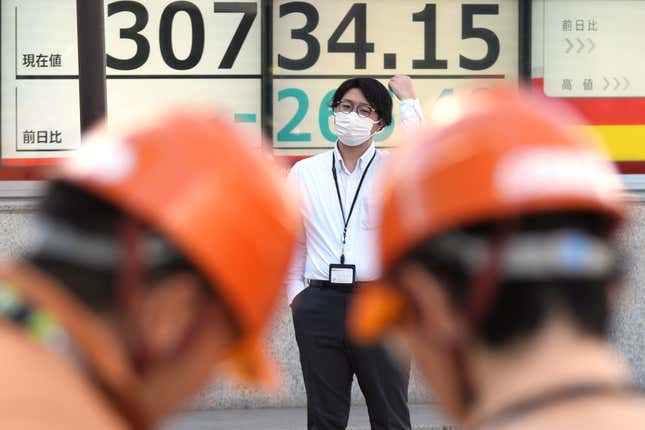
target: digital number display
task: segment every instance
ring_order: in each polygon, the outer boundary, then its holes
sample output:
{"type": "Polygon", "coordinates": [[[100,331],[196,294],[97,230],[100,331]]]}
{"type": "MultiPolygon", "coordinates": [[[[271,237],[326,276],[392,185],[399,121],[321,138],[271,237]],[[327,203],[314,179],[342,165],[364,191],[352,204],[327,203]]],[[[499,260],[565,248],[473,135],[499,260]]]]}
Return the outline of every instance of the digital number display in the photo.
{"type": "MultiPolygon", "coordinates": [[[[270,126],[276,154],[308,155],[330,147],[335,143],[329,103],[335,87],[351,76],[373,76],[385,84],[393,74],[412,75],[421,102],[431,103],[443,95],[491,86],[500,81],[518,79],[518,0],[446,0],[430,2],[415,0],[373,0],[358,2],[340,0],[274,1],[152,0],[105,0],[105,43],[107,71],[107,107],[108,127],[132,124],[171,106],[185,105],[224,109],[233,119],[258,132],[263,122],[270,126]],[[263,31],[263,18],[271,22],[263,31]],[[262,69],[263,57],[270,67],[262,69]],[[271,46],[271,51],[262,51],[262,46],[271,46]]],[[[80,145],[78,70],[78,44],[76,28],[76,0],[2,0],[2,138],[0,166],[47,164],[53,159],[66,156],[80,145]]],[[[393,124],[375,138],[379,144],[388,145],[387,139],[400,124],[396,102],[393,124]]]]}
{"type": "MultiPolygon", "coordinates": [[[[332,146],[336,140],[330,122],[331,110],[328,105],[336,87],[344,80],[354,76],[373,76],[385,84],[394,74],[408,74],[414,79],[417,95],[427,104],[441,96],[469,89],[486,87],[504,79],[515,80],[518,74],[518,0],[484,1],[460,1],[450,0],[431,2],[412,0],[391,1],[385,0],[354,2],[317,0],[313,1],[275,1],[273,8],[273,143],[278,153],[293,155],[311,154],[332,146]]],[[[375,140],[383,145],[399,122],[398,109],[395,104],[395,120],[388,130],[376,136],[375,140]]]]}
{"type": "MultiPolygon", "coordinates": [[[[188,105],[221,111],[259,133],[261,116],[261,24],[258,1],[232,2],[201,0],[182,1],[140,0],[105,0],[105,30],[107,73],[107,106],[109,126],[126,126],[158,112],[176,106],[188,105]]],[[[80,146],[77,33],[76,28],[76,0],[2,0],[2,166],[48,163],[53,158],[64,157],[80,146]]]]}
{"type": "Polygon", "coordinates": [[[236,121],[245,123],[259,134],[261,119],[261,22],[259,15],[259,2],[229,2],[201,0],[181,1],[166,1],[152,0],[142,1],[120,0],[106,2],[106,39],[108,99],[108,119],[110,124],[127,123],[139,117],[141,111],[149,115],[172,105],[203,106],[226,110],[236,121]]]}
{"type": "Polygon", "coordinates": [[[260,22],[257,2],[217,2],[203,0],[181,1],[146,1],[120,0],[107,2],[106,19],[106,44],[108,73],[119,71],[136,71],[142,74],[152,74],[186,72],[193,74],[213,75],[234,73],[241,74],[260,74],[260,22]]]}

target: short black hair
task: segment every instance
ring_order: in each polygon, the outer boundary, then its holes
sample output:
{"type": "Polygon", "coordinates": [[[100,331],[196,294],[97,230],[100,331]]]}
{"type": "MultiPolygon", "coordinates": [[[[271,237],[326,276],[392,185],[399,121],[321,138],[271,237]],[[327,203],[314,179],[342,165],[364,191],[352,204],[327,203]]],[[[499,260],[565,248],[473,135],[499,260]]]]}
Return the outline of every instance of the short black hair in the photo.
{"type": "MultiPolygon", "coordinates": [[[[114,205],[70,184],[56,181],[50,185],[41,203],[36,225],[38,230],[38,223],[46,221],[62,228],[71,228],[82,237],[85,235],[100,238],[108,243],[112,242],[118,246],[119,231],[122,221],[127,217],[133,218],[114,205]]],[[[74,261],[56,253],[36,246],[25,255],[26,259],[38,267],[61,281],[62,287],[69,291],[88,307],[98,311],[108,310],[117,304],[120,267],[119,263],[105,267],[91,267],[78,261],[74,261]]],[[[185,272],[193,274],[206,293],[212,295],[213,291],[206,279],[170,241],[152,228],[142,223],[147,237],[153,236],[162,241],[170,256],[154,267],[146,266],[144,275],[145,280],[152,284],[156,281],[174,273],[185,272]]]]}
{"type": "MultiPolygon", "coordinates": [[[[505,281],[500,284],[493,304],[477,327],[473,327],[478,338],[490,348],[501,348],[521,339],[525,339],[536,333],[555,312],[565,315],[582,332],[598,338],[606,338],[609,324],[609,287],[619,280],[619,273],[614,279],[604,281],[543,279],[539,281],[505,281]]],[[[437,253],[437,244],[443,235],[423,242],[401,260],[400,267],[407,262],[417,263],[433,274],[447,293],[455,310],[464,311],[475,276],[459,259],[437,253]]],[[[515,232],[540,232],[564,228],[572,228],[606,240],[613,221],[604,215],[585,213],[551,213],[531,216],[515,221],[515,232]]],[[[500,226],[499,222],[487,222],[459,230],[470,235],[489,238],[500,226]]]]}
{"type": "Polygon", "coordinates": [[[332,108],[336,107],[340,102],[343,97],[350,89],[357,88],[362,92],[368,102],[375,110],[385,126],[389,126],[392,121],[392,107],[393,105],[392,98],[384,85],[377,80],[369,77],[355,77],[345,81],[338,87],[333,96],[331,104],[332,108]]]}

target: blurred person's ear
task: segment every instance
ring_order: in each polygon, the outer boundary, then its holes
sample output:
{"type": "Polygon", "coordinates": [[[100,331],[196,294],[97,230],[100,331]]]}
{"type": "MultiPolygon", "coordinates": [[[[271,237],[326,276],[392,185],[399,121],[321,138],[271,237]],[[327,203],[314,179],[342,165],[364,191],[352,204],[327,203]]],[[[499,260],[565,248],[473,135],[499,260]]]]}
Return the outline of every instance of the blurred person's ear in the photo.
{"type": "Polygon", "coordinates": [[[430,386],[434,396],[446,411],[458,419],[463,417],[467,407],[469,387],[464,379],[464,351],[469,335],[467,325],[452,304],[450,298],[437,278],[418,264],[409,264],[398,271],[397,284],[404,292],[411,305],[410,308],[414,314],[404,332],[404,342],[414,357],[421,372],[430,386]]]}
{"type": "MultiPolygon", "coordinates": [[[[143,338],[147,352],[152,360],[159,359],[173,355],[181,346],[195,329],[203,329],[198,324],[198,320],[201,316],[206,302],[210,299],[197,278],[189,273],[178,273],[163,278],[152,287],[147,289],[143,297],[140,309],[140,324],[143,338]]],[[[230,329],[230,325],[226,323],[226,317],[223,309],[216,307],[209,312],[221,312],[222,324],[211,326],[222,333],[212,333],[222,338],[230,338],[233,334],[223,332],[230,329]]]]}
{"type": "Polygon", "coordinates": [[[168,276],[146,290],[143,295],[140,314],[137,318],[142,328],[142,342],[149,359],[148,366],[142,376],[142,392],[140,396],[144,408],[150,417],[155,420],[175,410],[206,386],[214,375],[215,365],[230,354],[234,344],[238,339],[238,333],[224,306],[204,289],[198,278],[187,272],[168,276]]]}
{"type": "Polygon", "coordinates": [[[435,276],[417,264],[407,264],[398,271],[397,283],[413,305],[416,329],[427,339],[438,343],[451,342],[459,338],[465,333],[462,333],[463,325],[460,318],[451,303],[450,298],[435,276]]]}

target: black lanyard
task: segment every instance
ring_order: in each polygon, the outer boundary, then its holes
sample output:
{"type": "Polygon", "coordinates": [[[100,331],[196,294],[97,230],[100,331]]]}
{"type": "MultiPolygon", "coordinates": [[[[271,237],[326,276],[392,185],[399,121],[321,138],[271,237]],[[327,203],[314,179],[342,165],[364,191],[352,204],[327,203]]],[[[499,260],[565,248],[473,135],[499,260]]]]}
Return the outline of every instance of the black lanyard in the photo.
{"type": "Polygon", "coordinates": [[[347,229],[353,211],[364,180],[368,170],[376,156],[376,149],[364,171],[361,178],[352,202],[348,216],[346,218],[338,183],[336,167],[335,166],[335,153],[332,153],[332,172],[336,188],[338,200],[340,205],[344,225],[342,243],[343,247],[339,263],[344,264],[345,260],[344,252],[345,248],[347,229]]]}

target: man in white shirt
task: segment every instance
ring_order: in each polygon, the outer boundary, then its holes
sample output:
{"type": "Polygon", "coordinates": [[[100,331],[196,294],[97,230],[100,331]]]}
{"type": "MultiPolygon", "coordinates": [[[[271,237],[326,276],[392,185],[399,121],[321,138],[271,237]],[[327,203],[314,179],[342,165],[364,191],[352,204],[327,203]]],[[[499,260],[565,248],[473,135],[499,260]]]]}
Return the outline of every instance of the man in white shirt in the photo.
{"type": "MultiPolygon", "coordinates": [[[[334,149],[296,163],[290,173],[290,179],[301,191],[303,202],[304,236],[299,244],[288,279],[288,298],[292,307],[295,332],[307,395],[308,430],[337,430],[346,428],[350,409],[352,379],[355,374],[366,400],[372,430],[407,430],[411,429],[407,397],[409,368],[402,373],[382,348],[358,346],[349,340],[346,331],[346,312],[353,293],[362,283],[375,280],[379,274],[375,233],[376,224],[374,203],[370,196],[375,178],[387,154],[374,148],[373,137],[392,122],[392,99],[386,88],[374,78],[358,77],[347,80],[339,86],[332,100],[337,144],[334,149]]],[[[402,124],[407,128],[419,126],[423,117],[410,77],[397,75],[388,84],[400,102],[402,124]]]]}

